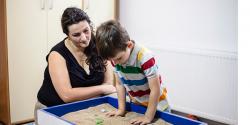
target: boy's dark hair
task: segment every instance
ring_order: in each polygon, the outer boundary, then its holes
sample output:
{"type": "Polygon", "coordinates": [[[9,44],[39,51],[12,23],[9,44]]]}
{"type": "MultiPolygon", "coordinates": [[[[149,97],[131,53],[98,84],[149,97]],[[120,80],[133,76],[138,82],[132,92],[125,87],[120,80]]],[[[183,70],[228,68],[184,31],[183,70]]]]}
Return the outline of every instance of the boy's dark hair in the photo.
{"type": "Polygon", "coordinates": [[[111,20],[101,24],[97,29],[96,34],[96,40],[98,53],[105,59],[108,59],[113,57],[116,56],[117,53],[121,51],[125,51],[127,46],[127,42],[131,39],[130,38],[125,28],[124,29],[118,21],[111,20]]]}
{"type": "Polygon", "coordinates": [[[96,46],[96,37],[95,39],[92,23],[88,15],[82,10],[78,8],[74,7],[70,7],[65,9],[61,19],[61,25],[64,33],[65,33],[68,37],[69,33],[68,27],[74,24],[76,24],[82,21],[87,21],[90,26],[91,30],[91,39],[88,47],[86,49],[85,47],[84,53],[86,54],[87,58],[86,63],[90,66],[90,70],[91,69],[98,72],[105,72],[106,70],[106,66],[105,68],[106,62],[102,57],[98,55],[97,49],[96,46]]]}

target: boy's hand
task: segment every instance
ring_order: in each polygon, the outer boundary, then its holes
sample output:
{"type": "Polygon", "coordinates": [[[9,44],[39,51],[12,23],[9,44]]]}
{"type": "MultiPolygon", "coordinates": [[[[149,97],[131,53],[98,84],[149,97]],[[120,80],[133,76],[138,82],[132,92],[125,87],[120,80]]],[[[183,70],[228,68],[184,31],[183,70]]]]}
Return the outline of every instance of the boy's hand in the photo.
{"type": "Polygon", "coordinates": [[[146,116],[145,115],[143,116],[137,117],[131,120],[130,121],[131,124],[138,125],[145,125],[151,123],[152,120],[146,116]]]}
{"type": "Polygon", "coordinates": [[[110,117],[117,116],[124,116],[125,112],[126,111],[124,111],[117,109],[119,110],[113,111],[106,113],[106,116],[110,117]]]}

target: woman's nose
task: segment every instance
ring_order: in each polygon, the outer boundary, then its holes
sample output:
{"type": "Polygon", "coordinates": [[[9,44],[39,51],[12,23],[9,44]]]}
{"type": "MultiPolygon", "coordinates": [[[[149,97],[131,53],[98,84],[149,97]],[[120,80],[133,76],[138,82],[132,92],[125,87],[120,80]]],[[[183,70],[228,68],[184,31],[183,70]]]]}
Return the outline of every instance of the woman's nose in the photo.
{"type": "Polygon", "coordinates": [[[82,33],[81,36],[81,40],[83,41],[87,40],[87,38],[86,34],[82,33]]]}

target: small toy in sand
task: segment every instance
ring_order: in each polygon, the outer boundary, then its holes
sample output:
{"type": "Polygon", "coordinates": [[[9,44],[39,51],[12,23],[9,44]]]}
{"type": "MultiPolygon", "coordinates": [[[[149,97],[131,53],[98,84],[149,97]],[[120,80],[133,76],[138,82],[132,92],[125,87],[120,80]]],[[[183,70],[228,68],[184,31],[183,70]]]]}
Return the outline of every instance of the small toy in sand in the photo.
{"type": "Polygon", "coordinates": [[[108,111],[102,108],[101,111],[103,113],[107,112],[108,111]]]}
{"type": "Polygon", "coordinates": [[[96,118],[95,121],[96,119],[96,125],[103,125],[104,123],[103,124],[104,120],[100,118],[96,118]]]}

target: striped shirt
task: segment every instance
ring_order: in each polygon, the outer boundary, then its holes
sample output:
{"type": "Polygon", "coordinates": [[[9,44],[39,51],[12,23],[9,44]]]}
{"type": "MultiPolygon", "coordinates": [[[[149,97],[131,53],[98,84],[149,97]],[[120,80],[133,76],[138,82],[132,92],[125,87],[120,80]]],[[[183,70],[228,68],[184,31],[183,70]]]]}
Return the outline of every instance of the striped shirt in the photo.
{"type": "Polygon", "coordinates": [[[135,45],[128,60],[125,64],[120,65],[120,64],[115,65],[115,69],[117,74],[120,79],[120,81],[126,89],[126,90],[130,97],[138,103],[142,105],[147,106],[148,105],[150,90],[149,86],[148,79],[158,76],[159,77],[160,85],[160,96],[159,101],[157,107],[157,109],[162,111],[168,108],[167,93],[166,87],[162,84],[161,78],[159,73],[157,64],[156,63],[155,58],[151,51],[135,43],[135,45]]]}

